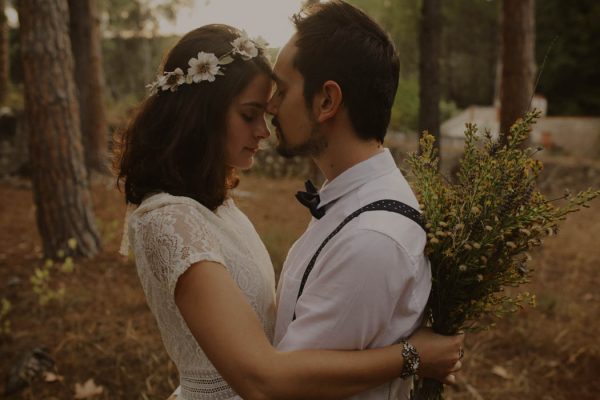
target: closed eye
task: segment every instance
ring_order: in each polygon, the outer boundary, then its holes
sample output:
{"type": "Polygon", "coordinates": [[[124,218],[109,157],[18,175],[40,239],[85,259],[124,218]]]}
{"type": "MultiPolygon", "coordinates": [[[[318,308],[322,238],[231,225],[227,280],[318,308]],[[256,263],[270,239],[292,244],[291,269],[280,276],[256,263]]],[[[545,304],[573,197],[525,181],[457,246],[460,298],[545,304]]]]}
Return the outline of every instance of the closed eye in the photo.
{"type": "Polygon", "coordinates": [[[241,117],[247,122],[251,122],[264,113],[266,105],[265,103],[254,101],[250,101],[242,104],[239,110],[241,117]]]}
{"type": "Polygon", "coordinates": [[[245,115],[247,114],[242,114],[242,118],[247,122],[252,122],[255,118],[255,116],[245,115]]]}

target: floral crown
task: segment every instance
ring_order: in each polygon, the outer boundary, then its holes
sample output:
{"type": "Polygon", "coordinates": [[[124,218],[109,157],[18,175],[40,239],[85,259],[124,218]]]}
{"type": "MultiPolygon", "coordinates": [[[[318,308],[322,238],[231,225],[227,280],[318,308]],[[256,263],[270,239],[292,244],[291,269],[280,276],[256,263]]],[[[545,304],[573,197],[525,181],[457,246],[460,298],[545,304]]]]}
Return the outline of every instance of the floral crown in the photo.
{"type": "Polygon", "coordinates": [[[246,61],[256,57],[266,48],[267,43],[259,39],[252,40],[248,38],[244,31],[240,36],[230,43],[232,47],[230,51],[217,58],[214,53],[208,53],[200,51],[196,57],[192,57],[188,62],[187,74],[179,67],[172,71],[164,71],[162,75],[157,76],[157,80],[145,86],[150,90],[150,95],[154,95],[160,91],[176,91],[179,86],[186,84],[198,83],[204,81],[213,82],[217,75],[224,75],[224,70],[223,66],[231,63],[235,60],[234,57],[239,56],[242,60],[246,61]]]}

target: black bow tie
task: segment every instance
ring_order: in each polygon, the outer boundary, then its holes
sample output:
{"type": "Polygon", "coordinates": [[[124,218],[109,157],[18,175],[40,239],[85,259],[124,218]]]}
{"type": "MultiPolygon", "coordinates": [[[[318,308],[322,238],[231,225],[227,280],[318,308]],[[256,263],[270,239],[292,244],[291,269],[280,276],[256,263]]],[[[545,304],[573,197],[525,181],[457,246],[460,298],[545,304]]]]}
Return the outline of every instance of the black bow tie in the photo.
{"type": "Polygon", "coordinates": [[[313,216],[318,219],[322,218],[325,214],[325,207],[317,208],[320,202],[320,198],[318,194],[318,191],[314,185],[309,179],[305,183],[306,192],[300,191],[297,192],[296,195],[297,200],[303,205],[308,208],[313,216]]]}

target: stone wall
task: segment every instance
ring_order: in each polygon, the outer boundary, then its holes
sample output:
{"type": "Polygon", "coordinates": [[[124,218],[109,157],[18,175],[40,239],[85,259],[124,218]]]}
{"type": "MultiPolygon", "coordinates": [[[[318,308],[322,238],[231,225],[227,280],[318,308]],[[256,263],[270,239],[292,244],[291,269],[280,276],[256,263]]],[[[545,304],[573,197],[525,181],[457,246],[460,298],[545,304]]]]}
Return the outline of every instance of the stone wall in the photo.
{"type": "Polygon", "coordinates": [[[600,118],[588,117],[544,117],[539,120],[534,127],[531,138],[534,143],[538,143],[552,152],[598,159],[600,156],[600,118]]]}
{"type": "MultiPolygon", "coordinates": [[[[551,153],[594,159],[600,158],[600,117],[574,117],[542,116],[533,127],[531,135],[531,141],[533,145],[541,145],[551,153]]],[[[459,114],[443,123],[441,127],[442,137],[442,146],[449,148],[462,148],[464,140],[465,123],[476,123],[481,130],[488,129],[493,133],[497,133],[499,128],[497,109],[493,107],[477,106],[471,106],[459,114]]]]}

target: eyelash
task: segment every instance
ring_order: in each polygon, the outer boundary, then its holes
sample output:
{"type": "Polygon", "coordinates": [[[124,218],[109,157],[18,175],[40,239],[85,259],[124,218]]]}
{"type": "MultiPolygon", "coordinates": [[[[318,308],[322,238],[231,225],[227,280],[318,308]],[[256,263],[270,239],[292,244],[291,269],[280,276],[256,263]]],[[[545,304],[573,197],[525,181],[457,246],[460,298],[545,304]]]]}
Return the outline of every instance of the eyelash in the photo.
{"type": "Polygon", "coordinates": [[[248,116],[244,114],[242,114],[242,118],[247,122],[251,122],[256,118],[253,116],[248,116]]]}

